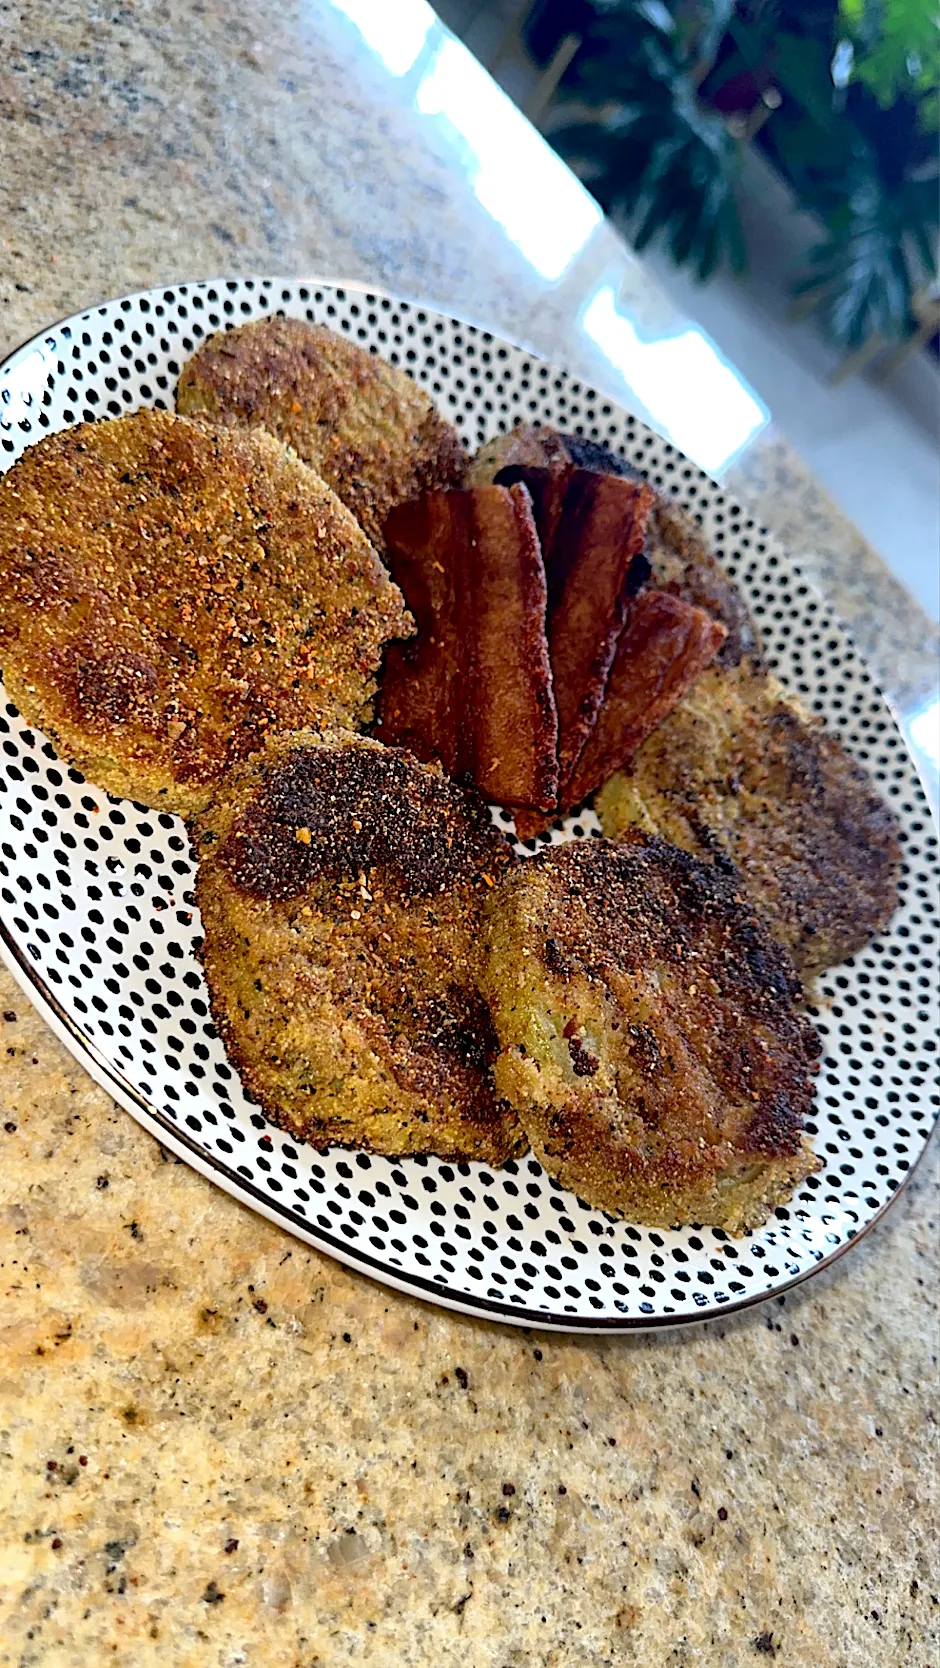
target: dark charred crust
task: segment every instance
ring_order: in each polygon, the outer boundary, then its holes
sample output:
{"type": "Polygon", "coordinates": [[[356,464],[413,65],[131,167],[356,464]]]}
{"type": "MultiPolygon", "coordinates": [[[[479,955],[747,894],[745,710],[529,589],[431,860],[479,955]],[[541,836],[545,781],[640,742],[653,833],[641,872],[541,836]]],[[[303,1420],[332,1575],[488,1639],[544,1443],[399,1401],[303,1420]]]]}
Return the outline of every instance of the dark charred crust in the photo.
{"type": "Polygon", "coordinates": [[[244,1084],[272,1120],[313,1145],[351,1146],[393,1155],[422,1152],[499,1164],[526,1141],[512,1110],[495,1092],[491,1071],[498,1043],[481,986],[481,909],[515,859],[478,796],[464,792],[434,767],[363,738],[300,736],[279,744],[243,770],[232,785],[232,798],[216,803],[192,829],[200,855],[195,891],[205,933],[205,967],[214,1020],[244,1084]],[[203,850],[204,833],[218,833],[219,839],[203,850]]]}
{"type": "Polygon", "coordinates": [[[631,1057],[639,1070],[645,1075],[652,1077],[661,1068],[663,1061],[662,1053],[655,1033],[649,1024],[641,1023],[629,1026],[629,1033],[632,1040],[630,1048],[631,1057]]]}
{"type": "MultiPolygon", "coordinates": [[[[754,1114],[741,1148],[764,1156],[793,1154],[799,1151],[803,1118],[812,1100],[810,1074],[820,1051],[815,1031],[795,1010],[803,987],[787,952],[776,944],[741,893],[737,879],[659,839],[637,835],[625,844],[596,841],[553,847],[524,866],[520,881],[537,886],[544,901],[533,924],[533,948],[540,944],[545,970],[557,977],[584,976],[599,990],[655,967],[668,970],[672,1002],[686,1024],[711,1023],[715,1028],[709,1067],[728,1093],[754,1101],[754,1114]]],[[[627,1023],[625,1037],[637,1070],[655,1086],[665,1069],[660,1040],[652,1023],[627,1023]]],[[[565,1030],[575,1075],[592,1075],[598,1063],[586,1054],[573,1026],[565,1030]]]]}
{"type": "Polygon", "coordinates": [[[433,770],[421,769],[409,755],[397,749],[323,746],[294,752],[268,769],[261,790],[233,824],[219,855],[235,886],[248,894],[279,901],[299,896],[320,876],[338,880],[381,869],[387,872],[402,897],[425,897],[455,886],[492,884],[511,858],[506,841],[495,831],[483,802],[433,770]]]}
{"type": "Polygon", "coordinates": [[[798,1151],[802,1133],[802,1116],[791,1096],[781,1092],[763,1098],[745,1136],[745,1149],[769,1158],[798,1151]]]}
{"type": "Polygon", "coordinates": [[[598,967],[610,959],[634,966],[665,948],[681,960],[695,951],[697,935],[705,927],[721,927],[720,954],[709,970],[724,992],[738,992],[743,999],[795,1001],[801,993],[800,981],[787,953],[774,942],[742,896],[735,873],[725,873],[661,839],[637,834],[617,846],[600,840],[550,848],[531,862],[550,869],[579,907],[566,918],[566,929],[545,940],[545,964],[553,973],[562,974],[576,961],[582,968],[598,967]]]}
{"type": "Polygon", "coordinates": [[[544,948],[544,958],[545,964],[549,971],[559,977],[565,977],[570,969],[569,959],[565,956],[557,939],[553,937],[545,939],[544,948]]]}
{"type": "Polygon", "coordinates": [[[579,468],[613,475],[640,482],[644,477],[622,457],[603,444],[565,431],[558,431],[573,462],[579,468]]]}
{"type": "Polygon", "coordinates": [[[492,1066],[498,1052],[498,1043],[489,1009],[479,992],[450,984],[443,999],[432,999],[423,1005],[420,1017],[421,1028],[430,1046],[453,1058],[460,1066],[485,1074],[492,1066]]]}
{"type": "Polygon", "coordinates": [[[811,972],[842,961],[885,925],[896,906],[900,855],[898,823],[892,809],[836,736],[827,732],[821,722],[798,711],[771,676],[743,664],[733,672],[716,666],[708,670],[682,703],[636,753],[624,778],[615,778],[600,793],[598,813],[606,832],[616,835],[639,816],[688,849],[739,876],[741,885],[800,967],[811,972]]]}
{"type": "Polygon", "coordinates": [[[591,1204],[629,1219],[667,1226],[687,1222],[712,1223],[736,1234],[756,1225],[817,1166],[802,1130],[813,1101],[812,1074],[819,1046],[795,1006],[801,992],[792,965],[740,897],[734,879],[659,840],[638,836],[622,846],[599,840],[554,846],[507,877],[500,901],[489,908],[490,961],[486,986],[502,1048],[494,1070],[497,1086],[516,1106],[535,1153],[551,1175],[591,1204]]]}
{"type": "Polygon", "coordinates": [[[568,1048],[573,1070],[576,1076],[583,1077],[590,1077],[595,1075],[599,1068],[599,1060],[585,1049],[580,1038],[575,1036],[568,1039],[568,1048]]]}

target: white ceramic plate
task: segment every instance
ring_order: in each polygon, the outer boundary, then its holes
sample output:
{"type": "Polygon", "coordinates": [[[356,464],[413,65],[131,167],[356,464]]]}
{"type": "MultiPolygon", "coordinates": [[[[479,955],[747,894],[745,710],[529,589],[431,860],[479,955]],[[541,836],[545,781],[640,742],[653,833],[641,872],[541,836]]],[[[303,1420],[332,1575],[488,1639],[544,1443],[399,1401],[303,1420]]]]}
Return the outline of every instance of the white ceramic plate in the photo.
{"type": "MultiPolygon", "coordinates": [[[[212,1027],[197,948],[200,925],[192,900],[193,866],[183,823],[103,793],[57,759],[53,747],[0,699],[0,948],[19,983],[86,1069],[159,1140],[221,1186],[295,1235],[392,1287],[480,1316],[546,1328],[612,1330],[672,1325],[725,1313],[784,1290],[839,1255],[882,1214],[924,1150],[936,1115],[937,908],[936,843],[919,780],[893,720],[852,646],[770,536],[662,438],[570,376],[473,326],[358,287],[311,280],[245,278],[177,285],[116,300],[51,327],[0,366],[0,469],[46,432],[151,405],[171,407],[178,370],[206,334],[275,311],[324,323],[399,363],[431,391],[472,447],[518,419],[539,418],[611,444],[692,512],[751,602],[779,676],[829,721],[871,772],[903,822],[905,863],[902,904],[888,932],[820,982],[816,1020],[825,1042],[815,1113],[809,1129],[824,1165],[761,1230],[737,1241],[710,1227],[659,1232],[612,1220],[556,1186],[530,1158],[496,1171],[424,1158],[395,1161],[337,1149],[324,1156],[287,1139],[246,1100],[212,1027]]],[[[553,839],[589,832],[590,816],[553,839]]]]}

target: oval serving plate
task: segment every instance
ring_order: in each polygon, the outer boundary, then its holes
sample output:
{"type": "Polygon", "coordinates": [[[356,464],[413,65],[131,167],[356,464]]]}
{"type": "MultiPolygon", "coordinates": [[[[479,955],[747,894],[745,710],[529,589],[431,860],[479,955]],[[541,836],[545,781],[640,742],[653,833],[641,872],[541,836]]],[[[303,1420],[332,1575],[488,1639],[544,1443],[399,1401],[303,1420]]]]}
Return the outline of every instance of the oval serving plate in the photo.
{"type": "MultiPolygon", "coordinates": [[[[58,760],[51,745],[0,699],[0,949],[19,983],[88,1072],[165,1145],[236,1197],[300,1238],[394,1288],[481,1317],[562,1330],[627,1330],[702,1320],[783,1291],[838,1256],[883,1213],[926,1147],[935,1116],[937,962],[936,841],[919,779],[889,712],[851,644],[769,535],[675,449],[621,409],[559,370],[471,325],[361,287],[324,281],[242,278],[183,284],[118,299],[57,324],[21,348],[0,369],[0,470],[48,431],[152,405],[171,407],[178,369],[208,333],[276,311],[326,324],[400,364],[430,390],[472,447],[517,419],[536,417],[611,444],[692,513],[753,606],[778,675],[838,731],[889,797],[902,822],[905,860],[901,906],[886,933],[818,982],[814,1016],[825,1046],[810,1134],[824,1165],[759,1231],[737,1240],[711,1227],[656,1231],[613,1220],[556,1186],[530,1157],[496,1170],[426,1158],[399,1161],[335,1149],[325,1155],[293,1143],[264,1119],[244,1095],[211,1024],[198,951],[200,925],[192,894],[194,867],[181,821],[108,796],[58,760]]],[[[554,828],[552,840],[589,836],[595,819],[590,813],[554,828]]]]}

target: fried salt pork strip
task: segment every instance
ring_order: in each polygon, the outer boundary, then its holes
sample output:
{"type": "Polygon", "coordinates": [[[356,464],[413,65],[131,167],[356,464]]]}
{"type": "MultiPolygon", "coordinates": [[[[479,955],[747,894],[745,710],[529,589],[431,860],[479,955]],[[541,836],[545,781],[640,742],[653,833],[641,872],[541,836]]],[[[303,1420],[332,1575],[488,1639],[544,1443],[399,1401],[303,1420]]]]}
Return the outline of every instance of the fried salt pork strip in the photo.
{"type": "MultiPolygon", "coordinates": [[[[728,628],[682,598],[654,589],[645,589],[632,601],[596,723],[576,764],[559,807],[563,814],[582,802],[609,777],[629,763],[647,737],[665,720],[719,653],[728,628]]],[[[533,812],[521,812],[514,817],[518,838],[532,839],[548,825],[546,819],[533,812]]]]}
{"type": "Polygon", "coordinates": [[[407,653],[388,653],[376,734],[385,743],[406,746],[421,759],[438,758],[451,776],[470,778],[487,798],[506,805],[548,811],[558,802],[557,719],[545,625],[546,582],[529,493],[517,485],[428,493],[395,509],[384,525],[388,559],[418,623],[419,633],[407,653]]]}
{"type": "MultiPolygon", "coordinates": [[[[691,515],[661,491],[656,493],[644,550],[650,562],[654,584],[703,609],[726,625],[729,633],[720,652],[721,664],[734,668],[746,657],[755,668],[761,657],[759,633],[740,592],[704,540],[691,515]]],[[[494,437],[478,449],[467,472],[466,484],[476,485],[498,480],[507,484],[502,471],[520,465],[546,469],[557,475],[577,467],[634,479],[640,478],[637,470],[607,445],[545,426],[519,424],[508,432],[494,437]]]]}
{"type": "Polygon", "coordinates": [[[604,698],[595,724],[567,783],[567,805],[578,804],[632,758],[642,743],[670,713],[718,654],[727,635],[727,627],[676,595],[647,588],[632,602],[628,620],[619,640],[604,698]]]}
{"type": "Polygon", "coordinates": [[[584,469],[556,470],[515,466],[500,473],[500,482],[521,481],[531,492],[544,560],[548,591],[548,636],[559,729],[559,803],[571,804],[568,784],[598,714],[631,599],[649,575],[649,565],[642,553],[654,492],[648,485],[584,469]]]}

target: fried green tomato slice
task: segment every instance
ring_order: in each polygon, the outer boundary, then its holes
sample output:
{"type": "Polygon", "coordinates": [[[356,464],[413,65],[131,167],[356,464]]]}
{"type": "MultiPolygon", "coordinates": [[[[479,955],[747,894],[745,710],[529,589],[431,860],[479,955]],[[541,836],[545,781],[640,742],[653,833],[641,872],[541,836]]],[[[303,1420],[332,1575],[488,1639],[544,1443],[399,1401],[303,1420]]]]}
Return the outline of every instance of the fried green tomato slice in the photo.
{"type": "Polygon", "coordinates": [[[515,1115],[494,1093],[491,1068],[498,1046],[481,986],[481,905],[514,859],[478,796],[465,793],[434,765],[420,764],[405,752],[351,736],[320,744],[308,735],[278,746],[250,765],[230,798],[207,811],[191,829],[199,864],[196,887],[204,934],[204,963],[215,1023],[245,1086],[271,1120],[300,1140],[395,1155],[424,1153],[497,1165],[527,1145],[515,1115]]]}
{"type": "Polygon", "coordinates": [[[488,907],[486,989],[501,1049],[494,1072],[497,1089],[515,1108],[536,1155],[549,1174],[588,1203],[619,1217],[659,1226],[708,1223],[736,1234],[757,1226],[817,1165],[802,1126],[812,1103],[812,1071],[820,1049],[815,1031],[797,1011],[801,988],[790,960],[740,899],[732,879],[660,840],[637,836],[621,846],[598,839],[552,847],[511,873],[488,907]]]}
{"type": "Polygon", "coordinates": [[[804,974],[840,963],[886,925],[897,904],[900,857],[897,817],[858,763],[817,718],[806,715],[771,674],[743,661],[737,668],[711,667],[638,751],[627,769],[612,776],[596,797],[595,808],[605,835],[616,840],[637,829],[660,835],[701,858],[733,863],[749,896],[804,974]]]}
{"type": "Polygon", "coordinates": [[[294,319],[271,317],[211,336],[183,368],[177,390],[177,409],[225,424],[263,426],[287,443],[322,475],[380,550],[384,519],[393,507],[420,493],[461,483],[468,459],[456,431],[441,414],[428,394],[403,372],[335,331],[294,319]]]}
{"type": "Polygon", "coordinates": [[[356,522],[318,475],[267,433],[231,432],[153,410],[53,434],[28,450],[0,483],[0,660],[9,692],[27,721],[46,731],[62,755],[102,789],[163,809],[190,815],[206,804],[234,766],[273,734],[312,726],[367,723],[384,643],[413,629],[402,596],[356,522]]]}

